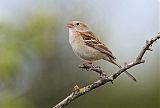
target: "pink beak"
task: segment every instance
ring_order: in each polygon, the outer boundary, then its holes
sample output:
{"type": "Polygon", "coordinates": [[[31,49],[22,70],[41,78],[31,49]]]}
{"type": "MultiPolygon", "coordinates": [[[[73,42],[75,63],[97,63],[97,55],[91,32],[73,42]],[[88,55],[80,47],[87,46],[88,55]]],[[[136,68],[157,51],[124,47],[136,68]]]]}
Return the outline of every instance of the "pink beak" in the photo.
{"type": "Polygon", "coordinates": [[[73,24],[69,23],[65,26],[69,28],[73,28],[75,26],[73,24]]]}

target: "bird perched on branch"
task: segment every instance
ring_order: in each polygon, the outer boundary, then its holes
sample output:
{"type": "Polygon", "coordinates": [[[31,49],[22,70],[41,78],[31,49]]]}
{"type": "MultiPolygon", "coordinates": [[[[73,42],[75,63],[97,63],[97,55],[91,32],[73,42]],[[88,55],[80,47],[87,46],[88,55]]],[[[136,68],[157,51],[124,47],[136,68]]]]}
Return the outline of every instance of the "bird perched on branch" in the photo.
{"type": "MultiPolygon", "coordinates": [[[[86,24],[80,21],[72,21],[66,25],[69,29],[69,42],[72,47],[73,50],[76,55],[85,61],[85,64],[91,64],[95,61],[102,59],[108,61],[113,64],[119,67],[119,68],[123,68],[116,62],[116,58],[106,45],[101,42],[90,30],[86,24]]],[[[126,71],[125,72],[126,74],[135,81],[137,81],[136,80],[131,74],[126,71]]]]}

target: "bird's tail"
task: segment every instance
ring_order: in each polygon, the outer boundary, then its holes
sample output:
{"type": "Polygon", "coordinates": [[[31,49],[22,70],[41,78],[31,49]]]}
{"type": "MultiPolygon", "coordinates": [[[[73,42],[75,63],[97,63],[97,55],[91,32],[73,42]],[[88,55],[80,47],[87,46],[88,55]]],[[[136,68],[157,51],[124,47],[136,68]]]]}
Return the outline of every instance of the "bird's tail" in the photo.
{"type": "MultiPolygon", "coordinates": [[[[117,62],[116,64],[115,58],[110,58],[106,57],[108,58],[104,58],[104,60],[108,61],[114,64],[120,68],[121,70],[122,66],[120,66],[117,62]]],[[[136,78],[131,74],[129,72],[125,71],[125,72],[132,80],[136,82],[136,78]]]]}
{"type": "MultiPolygon", "coordinates": [[[[136,82],[136,78],[131,74],[129,72],[125,71],[125,72],[132,80],[136,82]]],[[[119,67],[121,69],[123,67],[121,66],[115,62],[113,61],[112,63],[119,67]]]]}

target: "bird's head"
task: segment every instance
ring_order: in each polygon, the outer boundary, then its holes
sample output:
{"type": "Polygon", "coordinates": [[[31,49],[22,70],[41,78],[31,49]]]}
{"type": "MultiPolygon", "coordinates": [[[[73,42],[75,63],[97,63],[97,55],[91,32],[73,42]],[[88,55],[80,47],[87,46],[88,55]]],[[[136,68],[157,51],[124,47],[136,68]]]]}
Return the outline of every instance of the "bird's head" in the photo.
{"type": "Polygon", "coordinates": [[[88,26],[84,23],[83,23],[80,21],[73,21],[69,23],[65,26],[67,27],[71,30],[73,30],[83,32],[89,31],[89,30],[88,26]]]}

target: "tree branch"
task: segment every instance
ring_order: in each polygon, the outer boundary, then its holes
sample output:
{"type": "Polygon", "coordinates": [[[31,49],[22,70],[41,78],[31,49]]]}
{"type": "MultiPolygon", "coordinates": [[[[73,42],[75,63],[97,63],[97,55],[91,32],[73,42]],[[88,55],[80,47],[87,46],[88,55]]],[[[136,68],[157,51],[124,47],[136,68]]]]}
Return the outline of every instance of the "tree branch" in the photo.
{"type": "Polygon", "coordinates": [[[134,66],[145,62],[146,61],[142,59],[144,55],[146,52],[147,51],[152,51],[150,47],[151,47],[153,43],[157,41],[159,38],[160,40],[160,33],[158,33],[156,37],[152,38],[148,41],[146,41],[146,43],[143,48],[140,52],[136,59],[130,63],[128,65],[126,62],[124,67],[120,69],[116,72],[109,76],[106,76],[106,75],[103,70],[99,67],[89,66],[84,65],[79,68],[81,68],[88,69],[96,72],[100,74],[101,76],[101,78],[93,83],[89,85],[82,88],[80,88],[76,85],[73,90],[71,94],[55,106],[52,108],[62,108],[66,106],[77,98],[89,92],[94,89],[99,87],[109,82],[113,82],[114,78],[115,79],[124,72],[134,66]]]}

